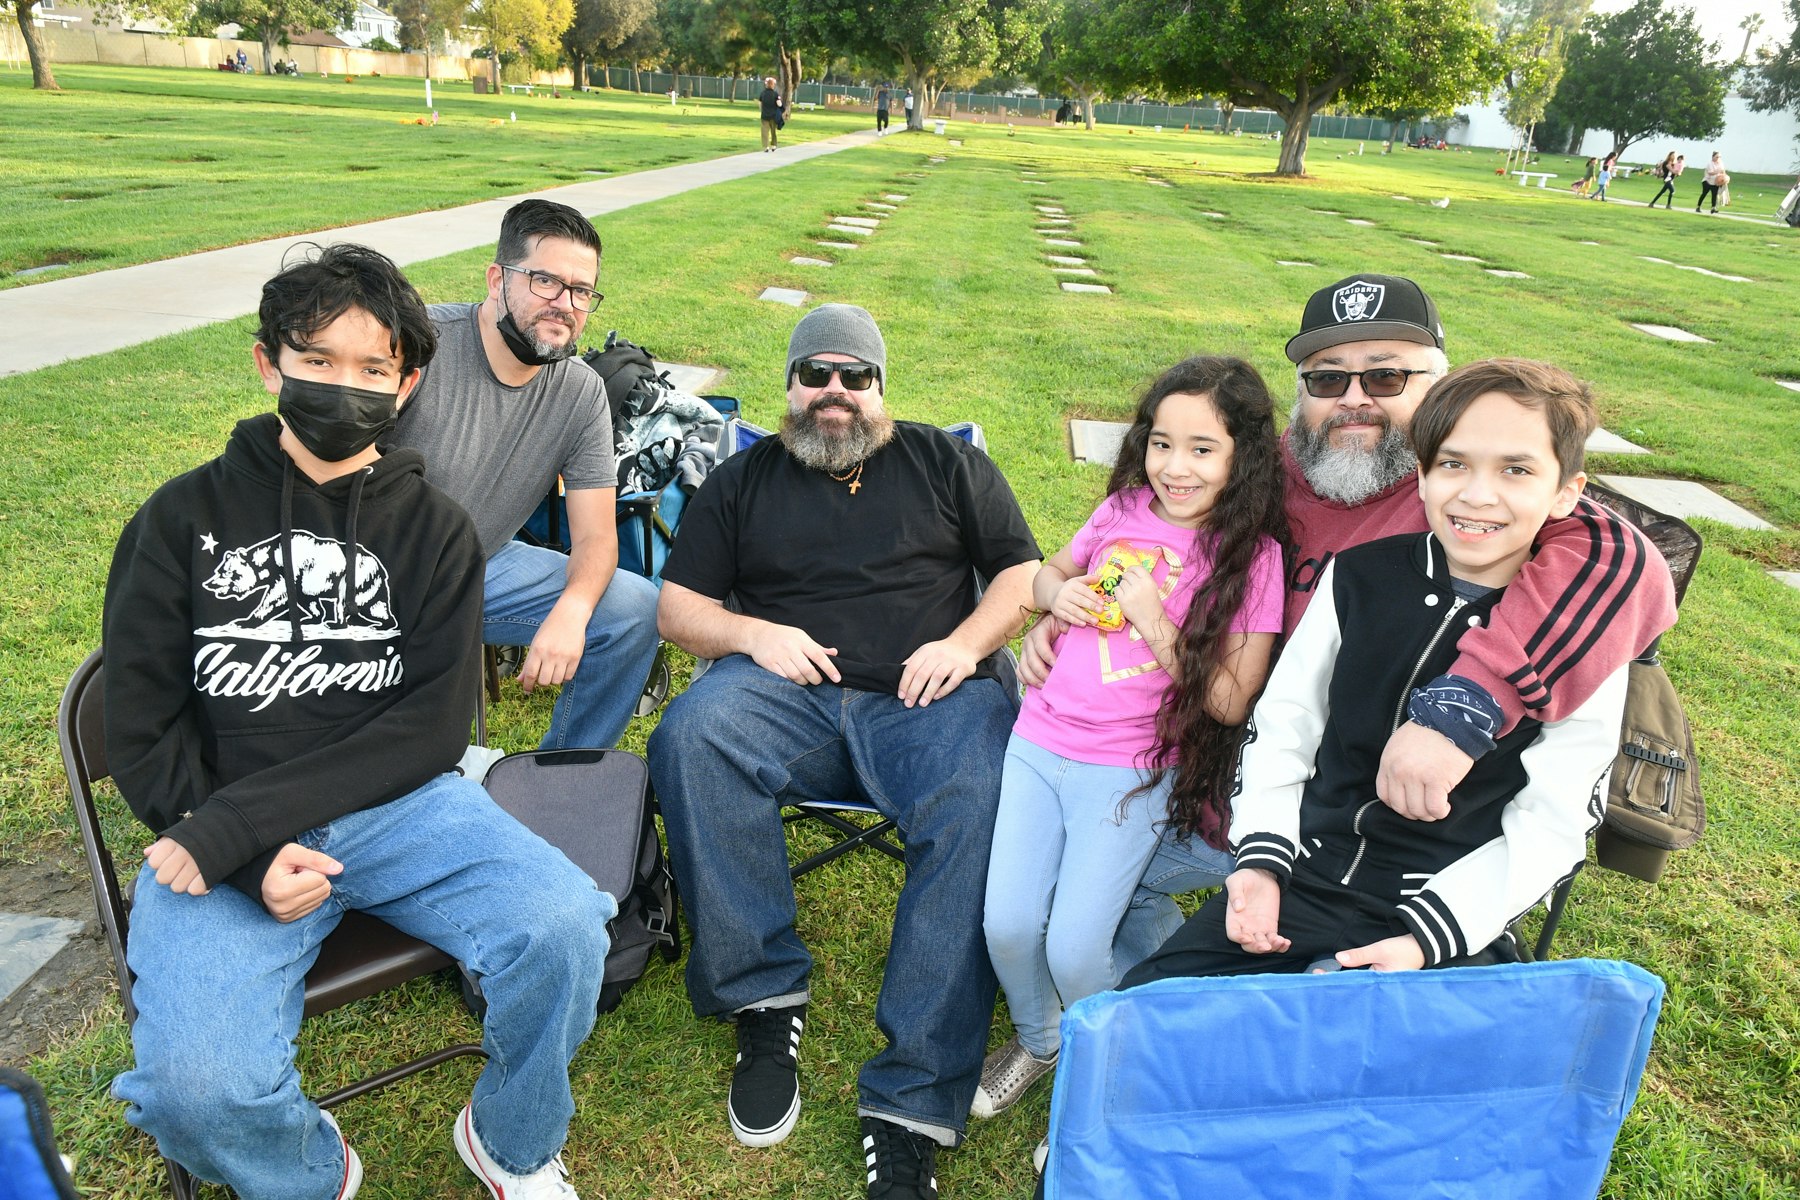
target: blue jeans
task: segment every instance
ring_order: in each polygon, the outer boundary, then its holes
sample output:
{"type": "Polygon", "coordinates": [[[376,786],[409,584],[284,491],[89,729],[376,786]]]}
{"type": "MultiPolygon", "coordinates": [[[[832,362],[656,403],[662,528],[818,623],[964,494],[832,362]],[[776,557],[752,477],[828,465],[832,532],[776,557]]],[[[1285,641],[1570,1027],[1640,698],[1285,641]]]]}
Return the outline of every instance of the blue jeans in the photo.
{"type": "MultiPolygon", "coordinates": [[[[630,721],[650,671],[659,641],[656,624],[657,589],[640,575],[617,570],[588,621],[586,646],[573,678],[561,685],[551,724],[539,748],[612,748],[630,721]]],[[[510,540],[487,560],[484,591],[483,641],[487,644],[529,646],[565,588],[568,557],[558,552],[510,540]]]]}
{"type": "Polygon", "coordinates": [[[863,799],[897,822],[905,841],[906,880],[898,899],[875,1020],[888,1045],[861,1069],[858,1112],[890,1119],[951,1146],[959,1140],[979,1078],[997,988],[981,930],[981,913],[1004,748],[1014,713],[999,682],[973,678],[928,707],[905,708],[895,696],[829,685],[799,686],[736,654],[716,663],[669,706],[649,741],[649,757],[674,867],[694,936],[686,973],[689,995],[697,1015],[722,1017],[752,1006],[790,1006],[807,1001],[812,958],[794,929],[796,911],[780,806],[806,799],[863,799]]]}
{"type": "Polygon", "coordinates": [[[303,1016],[304,976],[347,909],[363,910],[443,950],[478,975],[489,1004],[482,1042],[490,1057],[473,1090],[474,1118],[482,1144],[502,1167],[522,1174],[541,1168],[561,1149],[574,1110],[567,1066],[593,1025],[615,902],[562,854],[495,806],[480,785],[446,774],[392,802],[346,816],[302,834],[298,841],[343,863],[327,902],[306,917],[284,925],[231,885],[219,885],[203,896],[176,895],[145,870],[137,877],[128,951],[139,1015],[131,1030],[137,1065],[113,1081],[114,1094],[128,1103],[127,1120],[155,1138],[162,1152],[205,1180],[219,1181],[256,1200],[319,1200],[336,1195],[344,1165],[339,1139],[302,1091],[292,1046],[303,1016]]]}
{"type": "Polygon", "coordinates": [[[1185,918],[1171,896],[1222,886],[1227,876],[1235,869],[1232,854],[1212,847],[1195,835],[1182,844],[1171,829],[1164,831],[1119,929],[1113,948],[1114,964],[1122,976],[1157,949],[1185,923],[1185,918]]]}
{"type": "Polygon", "coordinates": [[[1168,778],[1151,791],[1132,797],[1121,818],[1120,801],[1146,778],[1137,768],[1083,763],[1060,756],[1015,734],[1008,745],[988,877],[984,921],[987,944],[1020,1044],[1040,1059],[1057,1052],[1062,1008],[1086,996],[1115,987],[1122,973],[1114,964],[1114,939],[1145,867],[1158,845],[1156,823],[1168,817],[1168,778]]]}

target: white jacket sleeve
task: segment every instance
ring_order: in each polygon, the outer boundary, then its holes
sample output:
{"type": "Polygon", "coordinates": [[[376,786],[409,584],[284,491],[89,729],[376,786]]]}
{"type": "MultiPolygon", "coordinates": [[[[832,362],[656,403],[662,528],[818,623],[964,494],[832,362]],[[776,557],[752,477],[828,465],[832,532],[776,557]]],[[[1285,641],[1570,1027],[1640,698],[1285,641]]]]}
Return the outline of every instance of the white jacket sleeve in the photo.
{"type": "Polygon", "coordinates": [[[1476,952],[1496,939],[1513,919],[1528,911],[1586,858],[1586,839],[1603,817],[1607,779],[1618,752],[1629,665],[1616,670],[1583,705],[1562,722],[1545,725],[1520,757],[1528,781],[1503,809],[1501,835],[1439,871],[1419,894],[1400,904],[1400,914],[1424,949],[1428,966],[1476,952]]]}
{"type": "Polygon", "coordinates": [[[1273,872],[1284,885],[1292,871],[1298,847],[1300,809],[1304,788],[1314,774],[1316,755],[1329,714],[1329,688],[1342,640],[1333,595],[1335,561],[1322,574],[1303,617],[1286,644],[1253,713],[1238,768],[1228,837],[1239,868],[1259,867],[1273,872]]]}

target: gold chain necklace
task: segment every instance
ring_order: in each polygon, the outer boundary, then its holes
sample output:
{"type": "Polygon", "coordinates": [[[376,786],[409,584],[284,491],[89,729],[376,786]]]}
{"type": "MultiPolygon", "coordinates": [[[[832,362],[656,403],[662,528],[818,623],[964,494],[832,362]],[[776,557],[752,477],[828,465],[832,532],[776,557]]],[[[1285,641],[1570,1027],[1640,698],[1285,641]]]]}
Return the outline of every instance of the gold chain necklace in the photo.
{"type": "Polygon", "coordinates": [[[854,497],[861,485],[861,478],[866,460],[864,460],[851,469],[840,475],[827,472],[833,480],[843,483],[847,483],[849,492],[854,497]]]}

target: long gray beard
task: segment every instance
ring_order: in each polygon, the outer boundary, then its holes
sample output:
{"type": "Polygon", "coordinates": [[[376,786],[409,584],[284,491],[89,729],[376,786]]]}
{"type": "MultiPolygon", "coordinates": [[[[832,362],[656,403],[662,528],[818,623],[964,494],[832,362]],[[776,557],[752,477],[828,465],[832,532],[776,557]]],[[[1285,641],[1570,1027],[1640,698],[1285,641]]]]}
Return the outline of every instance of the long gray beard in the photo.
{"type": "Polygon", "coordinates": [[[828,402],[816,401],[803,412],[789,411],[784,415],[781,430],[782,441],[791,454],[804,465],[812,469],[838,474],[848,470],[866,459],[890,441],[894,432],[894,421],[883,413],[871,416],[852,406],[850,424],[842,430],[828,430],[820,425],[816,414],[828,402]]]}
{"type": "Polygon", "coordinates": [[[1289,437],[1295,457],[1307,482],[1320,497],[1346,504],[1356,504],[1386,490],[1417,470],[1417,459],[1410,448],[1405,431],[1386,421],[1379,439],[1371,449],[1332,446],[1328,436],[1332,429],[1347,422],[1329,417],[1315,430],[1306,426],[1297,403],[1290,424],[1289,437]]]}

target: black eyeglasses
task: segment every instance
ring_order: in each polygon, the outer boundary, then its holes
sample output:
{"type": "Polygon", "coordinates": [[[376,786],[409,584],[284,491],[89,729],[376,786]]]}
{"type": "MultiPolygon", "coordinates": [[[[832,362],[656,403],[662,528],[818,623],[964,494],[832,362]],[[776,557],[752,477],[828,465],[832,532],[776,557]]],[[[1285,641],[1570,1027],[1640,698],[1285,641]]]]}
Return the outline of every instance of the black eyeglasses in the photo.
{"type": "Polygon", "coordinates": [[[1363,392],[1371,398],[1391,398],[1403,394],[1412,375],[1431,374],[1429,370],[1381,367],[1360,371],[1323,370],[1300,372],[1309,396],[1316,398],[1337,398],[1347,394],[1351,379],[1360,379],[1363,392]]]}
{"type": "Polygon", "coordinates": [[[501,264],[503,270],[527,276],[527,285],[532,294],[546,300],[557,300],[566,290],[574,307],[589,313],[596,311],[604,296],[591,288],[569,284],[557,277],[540,271],[501,264]]]}
{"type": "Polygon", "coordinates": [[[795,365],[795,376],[802,385],[811,388],[821,388],[828,385],[835,372],[846,390],[859,392],[868,389],[879,378],[879,368],[874,365],[857,361],[847,362],[836,362],[819,359],[801,359],[795,365]]]}

